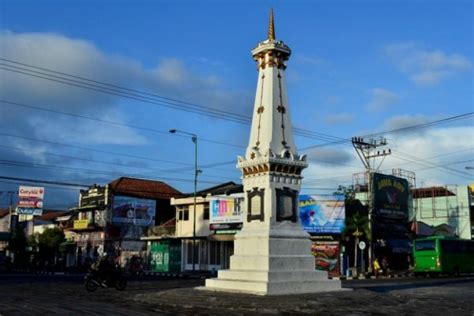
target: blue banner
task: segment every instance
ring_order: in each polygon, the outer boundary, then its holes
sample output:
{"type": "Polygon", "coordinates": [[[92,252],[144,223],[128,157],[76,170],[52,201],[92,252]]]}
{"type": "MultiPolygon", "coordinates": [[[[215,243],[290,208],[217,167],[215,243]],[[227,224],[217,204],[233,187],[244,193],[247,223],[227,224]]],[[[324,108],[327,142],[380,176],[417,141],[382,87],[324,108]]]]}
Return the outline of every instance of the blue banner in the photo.
{"type": "Polygon", "coordinates": [[[338,196],[300,195],[299,200],[299,210],[300,222],[304,230],[309,233],[324,234],[341,234],[344,228],[345,213],[344,195],[338,196]]]}

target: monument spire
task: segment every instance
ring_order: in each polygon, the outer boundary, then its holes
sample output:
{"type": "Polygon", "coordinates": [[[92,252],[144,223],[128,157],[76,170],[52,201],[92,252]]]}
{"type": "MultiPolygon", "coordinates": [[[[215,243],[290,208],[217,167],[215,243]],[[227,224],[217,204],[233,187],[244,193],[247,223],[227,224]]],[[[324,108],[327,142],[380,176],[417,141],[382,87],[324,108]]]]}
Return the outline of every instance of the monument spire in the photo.
{"type": "Polygon", "coordinates": [[[275,34],[274,20],[273,9],[271,9],[270,12],[269,24],[268,33],[268,39],[272,41],[276,39],[275,34]]]}
{"type": "Polygon", "coordinates": [[[301,227],[298,212],[298,197],[302,179],[302,170],[307,167],[306,157],[297,153],[293,140],[291,121],[285,81],[286,62],[291,54],[290,48],[282,41],[275,39],[273,12],[271,10],[268,34],[268,38],[258,44],[252,52],[253,59],[257,62],[258,79],[249,142],[245,156],[239,156],[237,166],[242,172],[243,191],[245,195],[245,216],[242,230],[235,235],[234,246],[234,254],[230,259],[230,269],[218,271],[218,278],[206,280],[206,289],[226,291],[234,291],[266,295],[307,293],[341,289],[340,281],[328,280],[327,272],[315,271],[315,260],[310,251],[311,243],[309,236],[301,227]]]}

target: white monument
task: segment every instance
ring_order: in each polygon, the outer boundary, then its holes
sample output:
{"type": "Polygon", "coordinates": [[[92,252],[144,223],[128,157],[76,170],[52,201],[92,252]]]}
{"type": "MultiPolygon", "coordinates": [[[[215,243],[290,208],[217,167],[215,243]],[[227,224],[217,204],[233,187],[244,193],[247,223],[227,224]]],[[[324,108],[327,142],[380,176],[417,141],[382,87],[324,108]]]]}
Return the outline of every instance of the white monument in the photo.
{"type": "Polygon", "coordinates": [[[213,290],[248,293],[264,295],[274,295],[306,293],[341,290],[340,280],[329,280],[326,272],[315,270],[315,259],[311,253],[311,242],[307,233],[303,231],[299,222],[298,209],[298,197],[302,178],[301,171],[307,167],[306,157],[297,154],[292,135],[292,127],[288,105],[285,81],[286,62],[291,54],[290,48],[281,41],[275,39],[273,12],[271,12],[268,35],[268,39],[258,44],[252,52],[253,57],[257,62],[259,74],[249,144],[244,157],[238,157],[238,166],[241,170],[247,211],[242,230],[235,235],[234,254],[230,259],[230,270],[218,270],[218,277],[206,280],[205,290],[213,290]]]}

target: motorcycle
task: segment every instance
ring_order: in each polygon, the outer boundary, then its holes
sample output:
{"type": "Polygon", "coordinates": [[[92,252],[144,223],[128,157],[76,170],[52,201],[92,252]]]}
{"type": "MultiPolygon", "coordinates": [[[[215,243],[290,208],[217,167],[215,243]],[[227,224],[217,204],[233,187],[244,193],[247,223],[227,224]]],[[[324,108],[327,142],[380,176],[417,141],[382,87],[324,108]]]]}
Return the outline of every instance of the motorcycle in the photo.
{"type": "Polygon", "coordinates": [[[127,280],[125,276],[118,267],[114,270],[106,279],[102,279],[97,270],[91,269],[85,278],[85,287],[87,291],[92,292],[96,291],[99,287],[106,288],[110,288],[114,287],[120,291],[124,291],[127,285],[127,280]]]}

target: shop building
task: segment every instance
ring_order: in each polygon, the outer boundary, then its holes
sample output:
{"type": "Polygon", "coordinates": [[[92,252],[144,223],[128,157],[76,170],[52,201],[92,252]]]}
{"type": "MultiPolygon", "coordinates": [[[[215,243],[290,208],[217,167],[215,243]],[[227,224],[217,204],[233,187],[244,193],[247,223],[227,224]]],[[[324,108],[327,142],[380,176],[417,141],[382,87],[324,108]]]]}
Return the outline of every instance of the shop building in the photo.
{"type": "Polygon", "coordinates": [[[179,191],[163,182],[150,180],[121,177],[104,186],[94,185],[86,190],[81,190],[79,198],[79,206],[72,209],[74,213],[74,220],[66,232],[67,239],[76,244],[76,258],[78,266],[86,265],[105,252],[115,256],[120,264],[125,265],[131,256],[144,256],[146,250],[146,243],[139,238],[146,235],[149,228],[162,224],[174,217],[174,209],[170,204],[170,199],[183,195],[179,191]]]}
{"type": "Polygon", "coordinates": [[[241,208],[242,186],[229,182],[197,192],[195,202],[193,193],[177,198],[172,198],[171,203],[175,208],[175,219],[149,230],[150,234],[141,239],[147,241],[150,265],[150,269],[155,272],[204,271],[215,271],[229,267],[229,257],[233,254],[233,237],[236,231],[241,228],[243,211],[241,208]],[[179,259],[179,270],[177,263],[179,259]]]}
{"type": "Polygon", "coordinates": [[[473,211],[474,213],[472,191],[469,186],[461,185],[447,185],[445,186],[439,186],[413,189],[413,206],[411,216],[413,232],[418,236],[442,235],[447,236],[458,237],[464,239],[473,239],[473,230],[474,224],[473,211]]]}

